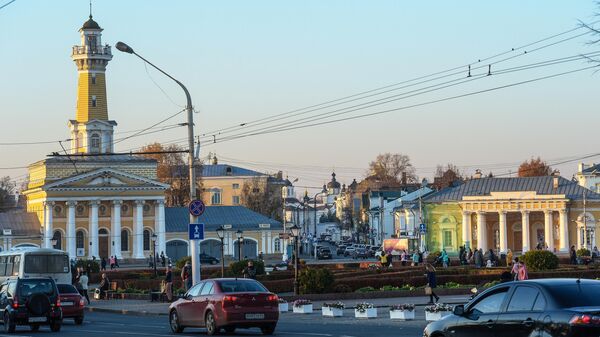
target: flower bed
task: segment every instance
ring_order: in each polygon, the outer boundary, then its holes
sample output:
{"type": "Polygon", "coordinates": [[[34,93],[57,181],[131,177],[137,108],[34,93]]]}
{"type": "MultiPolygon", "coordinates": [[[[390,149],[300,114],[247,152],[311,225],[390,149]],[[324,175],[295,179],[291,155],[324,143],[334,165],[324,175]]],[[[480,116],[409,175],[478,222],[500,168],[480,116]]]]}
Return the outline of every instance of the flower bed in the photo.
{"type": "Polygon", "coordinates": [[[342,317],[345,306],[345,304],[341,302],[334,302],[332,303],[324,303],[322,306],[322,315],[328,317],[342,317]]]}
{"type": "Polygon", "coordinates": [[[285,312],[286,312],[289,310],[289,306],[288,302],[281,298],[279,298],[278,303],[278,309],[280,313],[285,312]]]}
{"type": "Polygon", "coordinates": [[[296,313],[309,314],[313,312],[313,305],[311,301],[309,300],[303,299],[299,299],[293,302],[293,312],[296,313]]]}
{"type": "Polygon", "coordinates": [[[429,306],[425,306],[426,321],[436,321],[441,319],[442,318],[451,314],[453,310],[453,307],[449,305],[441,303],[436,303],[436,304],[429,306]]]}
{"type": "Polygon", "coordinates": [[[358,318],[376,318],[377,316],[377,310],[372,303],[367,303],[363,302],[365,303],[360,303],[355,306],[355,317],[358,318]]]}
{"type": "Polygon", "coordinates": [[[410,320],[414,320],[415,318],[415,305],[413,304],[402,304],[400,305],[392,305],[390,309],[390,319],[410,320]]]}

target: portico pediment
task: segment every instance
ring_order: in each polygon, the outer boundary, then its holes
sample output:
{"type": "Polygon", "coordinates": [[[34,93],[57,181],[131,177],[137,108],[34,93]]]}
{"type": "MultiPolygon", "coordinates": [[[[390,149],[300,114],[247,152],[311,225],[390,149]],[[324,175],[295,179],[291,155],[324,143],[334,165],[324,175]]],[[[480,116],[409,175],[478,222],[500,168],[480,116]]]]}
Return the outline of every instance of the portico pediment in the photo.
{"type": "Polygon", "coordinates": [[[140,189],[163,190],[169,188],[169,185],[161,183],[157,181],[136,175],[109,168],[104,168],[76,175],[50,183],[42,187],[45,191],[78,190],[107,190],[140,189]]]}

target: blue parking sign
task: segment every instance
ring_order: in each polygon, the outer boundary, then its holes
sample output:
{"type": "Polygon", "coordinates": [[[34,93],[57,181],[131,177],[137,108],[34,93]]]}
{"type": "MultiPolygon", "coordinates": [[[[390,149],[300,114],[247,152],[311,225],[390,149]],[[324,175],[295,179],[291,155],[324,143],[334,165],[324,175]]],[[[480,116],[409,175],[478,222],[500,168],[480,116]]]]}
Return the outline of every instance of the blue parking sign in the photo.
{"type": "Polygon", "coordinates": [[[204,238],[204,224],[189,224],[188,232],[189,236],[189,240],[203,240],[204,238]]]}
{"type": "Polygon", "coordinates": [[[426,224],[422,223],[419,226],[419,230],[421,234],[426,234],[426,224]]]}

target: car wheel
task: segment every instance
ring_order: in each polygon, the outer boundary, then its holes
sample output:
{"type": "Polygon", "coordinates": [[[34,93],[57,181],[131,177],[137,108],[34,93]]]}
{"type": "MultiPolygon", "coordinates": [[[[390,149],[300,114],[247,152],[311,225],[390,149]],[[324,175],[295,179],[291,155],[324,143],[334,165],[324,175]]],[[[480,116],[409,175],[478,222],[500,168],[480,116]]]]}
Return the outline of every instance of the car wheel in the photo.
{"type": "Polygon", "coordinates": [[[16,326],[14,322],[10,319],[10,315],[7,313],[5,313],[3,317],[4,329],[5,333],[11,333],[15,332],[16,326]]]}
{"type": "Polygon", "coordinates": [[[212,311],[208,311],[205,317],[205,326],[207,331],[207,335],[215,335],[218,333],[219,329],[218,329],[214,315],[212,311]]]}
{"type": "Polygon", "coordinates": [[[271,335],[274,333],[276,326],[276,324],[271,324],[263,326],[260,328],[262,333],[265,335],[271,335]]]}
{"type": "Polygon", "coordinates": [[[39,324],[34,324],[36,325],[31,325],[30,327],[31,331],[34,331],[35,332],[39,330],[40,326],[39,324]]]}
{"type": "Polygon", "coordinates": [[[84,320],[84,318],[82,317],[78,317],[74,318],[74,321],[76,325],[82,325],[84,320]]]}
{"type": "Polygon", "coordinates": [[[184,329],[185,328],[181,326],[179,322],[178,314],[177,314],[176,310],[172,310],[169,316],[169,321],[172,332],[177,333],[182,333],[184,329]]]}
{"type": "Polygon", "coordinates": [[[233,334],[235,332],[236,328],[237,327],[226,327],[225,326],[224,331],[229,334],[233,334]]]}
{"type": "Polygon", "coordinates": [[[61,322],[53,322],[50,324],[50,328],[52,332],[59,332],[61,328],[61,322]]]}

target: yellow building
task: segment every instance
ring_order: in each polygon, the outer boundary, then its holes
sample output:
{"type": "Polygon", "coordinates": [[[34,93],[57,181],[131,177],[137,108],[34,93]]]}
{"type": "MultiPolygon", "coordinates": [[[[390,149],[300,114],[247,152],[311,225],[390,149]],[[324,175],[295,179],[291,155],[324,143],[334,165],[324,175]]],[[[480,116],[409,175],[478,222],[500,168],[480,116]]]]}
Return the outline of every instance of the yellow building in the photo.
{"type": "Polygon", "coordinates": [[[55,156],[29,165],[29,179],[27,190],[23,192],[27,199],[27,211],[36,213],[42,228],[42,246],[66,250],[71,257],[106,257],[114,255],[120,258],[141,259],[150,254],[155,241],[157,252],[165,251],[164,192],[169,186],[156,181],[157,164],[155,160],[129,155],[120,155],[113,153],[113,128],[118,124],[108,118],[108,111],[105,74],[108,63],[112,58],[111,46],[101,44],[102,28],[90,16],[80,30],[81,44],[73,47],[72,58],[77,67],[78,77],[76,118],[68,123],[71,134],[70,156],[55,156]]]}

